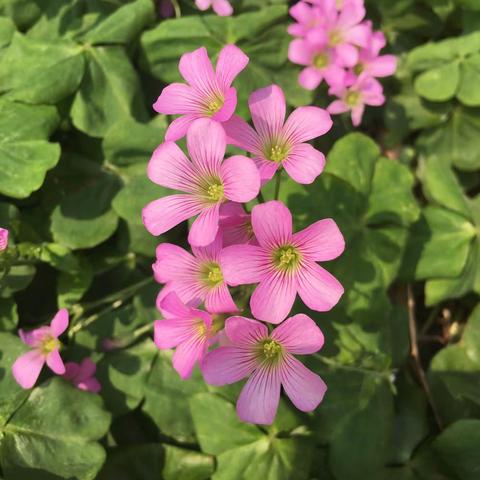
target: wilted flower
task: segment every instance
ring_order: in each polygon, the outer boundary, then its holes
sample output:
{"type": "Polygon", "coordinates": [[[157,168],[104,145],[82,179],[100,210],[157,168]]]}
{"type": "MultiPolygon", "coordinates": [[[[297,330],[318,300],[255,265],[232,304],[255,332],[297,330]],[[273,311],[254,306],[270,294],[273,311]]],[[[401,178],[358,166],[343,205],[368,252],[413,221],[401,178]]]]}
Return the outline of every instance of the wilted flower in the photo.
{"type": "Polygon", "coordinates": [[[94,376],[96,369],[96,364],[89,358],[85,358],[80,363],[68,362],[65,365],[65,372],[62,377],[69,381],[80,390],[88,391],[93,393],[97,393],[101,390],[101,386],[98,380],[94,376]]]}

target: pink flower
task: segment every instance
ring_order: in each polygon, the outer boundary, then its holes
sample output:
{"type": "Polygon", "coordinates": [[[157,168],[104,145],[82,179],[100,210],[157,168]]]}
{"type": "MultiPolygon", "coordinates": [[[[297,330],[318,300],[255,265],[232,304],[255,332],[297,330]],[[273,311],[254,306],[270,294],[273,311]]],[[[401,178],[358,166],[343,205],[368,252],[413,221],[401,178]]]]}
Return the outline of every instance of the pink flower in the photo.
{"type": "Polygon", "coordinates": [[[173,357],[173,366],[183,379],[189,378],[196,363],[201,361],[206,354],[211,340],[215,335],[212,316],[203,311],[192,308],[182,303],[175,292],[172,292],[161,301],[161,309],[166,319],[154,321],[154,341],[159,349],[170,349],[176,347],[173,357]]]}
{"type": "Polygon", "coordinates": [[[276,200],[255,206],[252,211],[252,226],[259,245],[233,245],[222,250],[220,257],[220,264],[227,284],[232,285],[259,283],[250,300],[251,312],[257,319],[273,323],[280,323],[290,312],[297,294],[310,309],[318,311],[328,311],[336,305],[343,293],[343,287],[333,276],[315,262],[336,259],[344,251],[344,239],[335,222],[331,218],[318,221],[298,233],[292,234],[292,216],[287,207],[276,200]]]}
{"type": "Polygon", "coordinates": [[[63,375],[65,372],[65,367],[60,355],[59,351],[61,344],[58,338],[67,328],[69,323],[68,312],[66,309],[60,309],[48,326],[43,326],[28,332],[19,329],[19,336],[24,343],[32,348],[32,350],[21,355],[14,363],[12,367],[12,372],[15,379],[22,388],[28,389],[33,387],[36,382],[45,363],[56,375],[63,375]]]}
{"type": "Polygon", "coordinates": [[[165,187],[178,190],[185,193],[166,196],[150,203],[143,209],[143,221],[148,231],[154,235],[159,235],[166,232],[183,221],[198,215],[190,230],[188,240],[193,246],[206,246],[214,240],[219,227],[219,211],[222,204],[229,200],[242,203],[252,200],[259,192],[260,180],[258,171],[253,161],[245,156],[235,155],[223,161],[226,148],[226,139],[224,130],[220,124],[210,119],[198,119],[189,129],[187,135],[187,147],[191,158],[191,162],[174,142],[165,142],[156,149],[148,165],[148,177],[154,182],[165,187]]]}
{"type": "Polygon", "coordinates": [[[283,92],[277,84],[254,91],[249,97],[249,106],[255,130],[249,124],[239,117],[235,116],[224,124],[228,142],[252,153],[259,170],[263,182],[272,178],[277,170],[283,166],[290,177],[299,183],[306,184],[311,184],[323,170],[325,162],[324,155],[306,142],[322,135],[329,131],[332,125],[330,115],[325,110],[310,106],[296,108],[285,122],[286,104],[283,92]]]}
{"type": "Polygon", "coordinates": [[[101,386],[97,379],[93,377],[97,369],[95,363],[89,358],[84,358],[81,363],[69,362],[65,363],[65,372],[62,377],[69,381],[80,390],[88,391],[93,393],[97,393],[101,390],[101,386]]]}
{"type": "Polygon", "coordinates": [[[0,251],[1,251],[5,250],[8,246],[9,235],[9,231],[6,229],[0,227],[0,251]]]}
{"type": "Polygon", "coordinates": [[[288,34],[299,37],[303,37],[308,34],[309,31],[315,27],[324,23],[324,15],[323,10],[317,6],[313,6],[303,1],[299,1],[288,10],[290,14],[296,22],[288,26],[288,34]]]}
{"type": "Polygon", "coordinates": [[[382,105],[385,101],[381,84],[376,80],[365,73],[362,73],[351,87],[334,87],[330,88],[329,93],[337,96],[339,99],[332,102],[328,107],[328,111],[333,114],[338,114],[350,111],[353,125],[356,126],[360,125],[364,113],[365,105],[378,106],[382,105]]]}
{"type": "Polygon", "coordinates": [[[206,383],[213,385],[222,385],[235,383],[244,378],[249,377],[237,401],[237,412],[240,419],[246,422],[270,425],[274,420],[279,401],[281,386],[292,402],[299,410],[306,412],[313,411],[322,400],[327,389],[326,385],[320,377],[305,367],[293,354],[312,354],[321,349],[324,342],[323,334],[316,324],[307,315],[299,314],[288,319],[269,334],[266,326],[260,322],[242,317],[232,317],[227,320],[225,331],[231,345],[218,347],[206,356],[201,367],[206,383]]]}
{"type": "Polygon", "coordinates": [[[222,206],[220,213],[220,229],[222,233],[224,247],[236,244],[257,244],[253,231],[251,223],[251,215],[246,212],[241,204],[232,202],[229,202],[222,206]]]}
{"type": "Polygon", "coordinates": [[[215,13],[220,16],[229,16],[233,14],[233,9],[230,4],[228,0],[195,0],[196,5],[198,9],[204,11],[211,7],[212,7],[215,13]]]}
{"type": "Polygon", "coordinates": [[[220,52],[215,71],[214,71],[206,49],[203,47],[182,56],[179,63],[179,71],[188,84],[174,83],[165,87],[153,107],[159,113],[171,115],[180,114],[181,116],[172,122],[168,128],[165,137],[165,141],[176,141],[184,136],[192,122],[199,118],[211,118],[219,122],[223,122],[229,119],[235,111],[237,100],[236,88],[230,86],[236,76],[245,68],[249,59],[236,45],[227,45],[220,52]]]}
{"type": "Polygon", "coordinates": [[[172,291],[176,293],[182,302],[197,306],[204,301],[206,310],[213,313],[234,312],[238,311],[225,282],[219,262],[219,255],[222,248],[222,238],[219,233],[213,243],[206,247],[192,247],[193,255],[176,245],[167,243],[160,244],[157,248],[156,253],[157,259],[153,267],[155,279],[160,283],[166,283],[165,287],[160,293],[157,299],[157,307],[161,310],[161,301],[172,291]]]}

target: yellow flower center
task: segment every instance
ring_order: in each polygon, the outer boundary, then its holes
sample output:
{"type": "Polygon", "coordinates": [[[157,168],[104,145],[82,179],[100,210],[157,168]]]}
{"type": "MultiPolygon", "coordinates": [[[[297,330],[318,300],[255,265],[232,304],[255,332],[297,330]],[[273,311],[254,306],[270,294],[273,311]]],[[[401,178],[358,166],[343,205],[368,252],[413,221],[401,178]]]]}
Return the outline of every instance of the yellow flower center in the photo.
{"type": "Polygon", "coordinates": [[[363,71],[364,69],[364,65],[362,63],[358,63],[353,69],[353,70],[356,75],[360,75],[363,71]]]}
{"type": "Polygon", "coordinates": [[[50,336],[48,336],[42,341],[41,348],[42,353],[46,355],[59,348],[60,346],[60,342],[57,338],[50,336]]]}
{"type": "Polygon", "coordinates": [[[207,102],[206,106],[206,112],[208,116],[212,116],[216,113],[222,108],[224,103],[224,99],[219,97],[216,97],[207,102]]]}
{"type": "Polygon", "coordinates": [[[321,69],[325,67],[329,64],[329,58],[327,54],[326,53],[320,54],[322,53],[315,55],[314,59],[313,60],[313,64],[316,68],[321,69]]]}
{"type": "Polygon", "coordinates": [[[277,163],[282,163],[280,162],[284,161],[288,154],[288,149],[285,145],[281,145],[275,144],[270,147],[270,149],[267,149],[267,153],[266,157],[270,160],[277,163]]]}
{"type": "Polygon", "coordinates": [[[355,106],[359,103],[360,97],[360,92],[356,91],[349,91],[346,96],[345,101],[350,107],[354,107],[355,106]]]}
{"type": "Polygon", "coordinates": [[[273,253],[273,260],[276,267],[282,270],[290,271],[297,267],[301,260],[301,255],[297,248],[292,246],[287,246],[278,247],[273,253]]]}
{"type": "Polygon", "coordinates": [[[329,34],[329,46],[334,47],[338,45],[343,42],[343,37],[341,33],[337,30],[332,30],[329,34]]]}
{"type": "Polygon", "coordinates": [[[207,332],[207,327],[202,319],[197,319],[196,328],[197,326],[198,333],[200,337],[202,337],[206,336],[207,332]]]}
{"type": "Polygon", "coordinates": [[[209,199],[215,202],[219,201],[219,200],[223,199],[224,193],[224,188],[223,184],[219,183],[215,183],[210,185],[209,185],[207,189],[207,195],[209,199]]]}
{"type": "Polygon", "coordinates": [[[208,287],[212,288],[217,286],[223,283],[223,275],[219,264],[215,262],[210,262],[205,264],[204,264],[201,270],[201,279],[208,287]]]}
{"type": "Polygon", "coordinates": [[[283,349],[282,345],[275,340],[268,337],[267,339],[260,341],[256,347],[259,360],[270,364],[279,362],[282,358],[283,354],[283,349]]]}

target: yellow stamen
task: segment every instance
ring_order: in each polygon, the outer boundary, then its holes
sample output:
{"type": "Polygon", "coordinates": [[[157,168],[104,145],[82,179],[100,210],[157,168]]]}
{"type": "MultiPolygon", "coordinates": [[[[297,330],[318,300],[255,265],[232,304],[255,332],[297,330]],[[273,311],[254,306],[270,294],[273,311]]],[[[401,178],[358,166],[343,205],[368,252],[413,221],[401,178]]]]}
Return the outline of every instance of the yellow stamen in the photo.
{"type": "Polygon", "coordinates": [[[210,100],[206,105],[206,110],[207,115],[212,116],[216,113],[222,108],[224,103],[224,99],[217,97],[215,98],[210,100]]]}
{"type": "Polygon", "coordinates": [[[282,270],[292,270],[299,265],[301,259],[301,255],[297,248],[288,245],[286,246],[280,247],[274,251],[273,256],[273,260],[276,267],[282,270]]]}
{"type": "Polygon", "coordinates": [[[329,34],[329,46],[333,47],[339,45],[343,40],[342,33],[337,30],[332,30],[329,34]]]}
{"type": "Polygon", "coordinates": [[[271,146],[269,150],[267,148],[267,154],[266,156],[268,159],[277,163],[282,163],[280,162],[284,161],[288,154],[288,148],[285,146],[276,144],[271,146]]]}
{"type": "Polygon", "coordinates": [[[207,286],[211,288],[215,287],[219,285],[223,282],[223,275],[219,264],[215,262],[210,262],[204,264],[201,270],[201,274],[200,278],[207,286]]]}
{"type": "Polygon", "coordinates": [[[207,187],[207,191],[206,192],[207,196],[211,201],[216,202],[223,199],[224,195],[224,187],[222,183],[213,183],[207,187]]]}
{"type": "Polygon", "coordinates": [[[325,67],[329,64],[329,59],[328,54],[325,53],[321,54],[316,54],[313,60],[313,64],[316,68],[321,69],[325,67]]]}
{"type": "Polygon", "coordinates": [[[357,91],[351,91],[346,94],[345,102],[351,107],[355,107],[359,102],[361,94],[357,91]]]}
{"type": "Polygon", "coordinates": [[[47,336],[42,342],[41,346],[41,350],[43,354],[48,354],[57,349],[60,347],[60,342],[57,338],[49,336],[47,336]]]}

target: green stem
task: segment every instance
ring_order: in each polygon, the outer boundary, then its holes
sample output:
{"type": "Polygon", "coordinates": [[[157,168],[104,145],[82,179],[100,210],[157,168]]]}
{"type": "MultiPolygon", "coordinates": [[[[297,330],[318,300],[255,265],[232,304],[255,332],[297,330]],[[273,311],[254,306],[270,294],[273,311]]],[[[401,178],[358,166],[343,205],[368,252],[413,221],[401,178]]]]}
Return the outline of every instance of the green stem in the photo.
{"type": "Polygon", "coordinates": [[[265,200],[262,192],[260,190],[257,196],[257,199],[258,203],[265,203],[265,200]]]}
{"type": "Polygon", "coordinates": [[[279,169],[276,174],[275,190],[274,199],[277,200],[279,199],[280,190],[281,182],[281,174],[282,170],[280,169],[279,169]]]}
{"type": "Polygon", "coordinates": [[[180,18],[181,16],[181,11],[177,0],[172,0],[172,2],[174,9],[175,14],[175,18],[180,18]]]}

